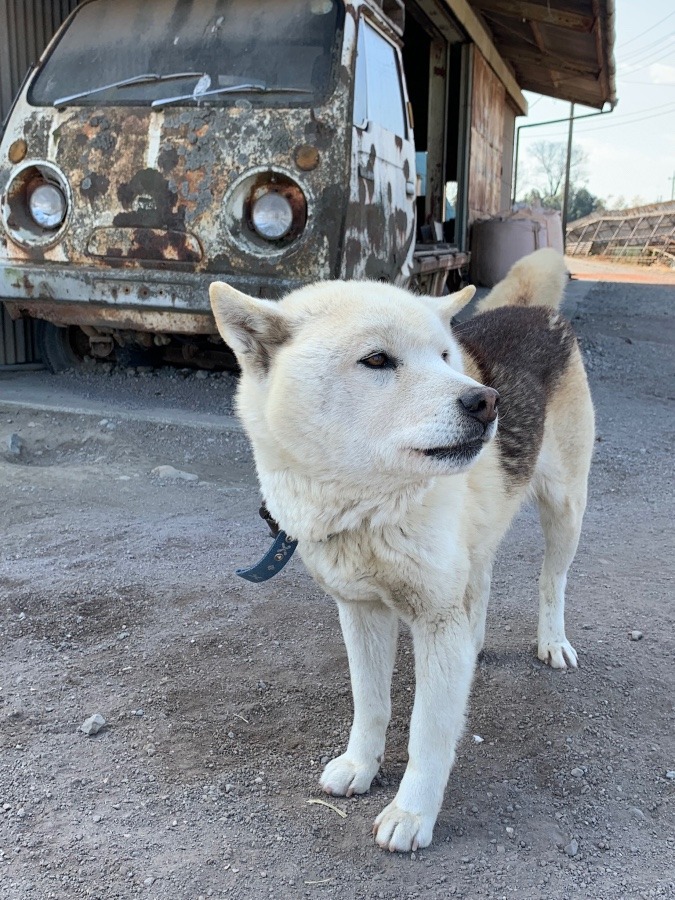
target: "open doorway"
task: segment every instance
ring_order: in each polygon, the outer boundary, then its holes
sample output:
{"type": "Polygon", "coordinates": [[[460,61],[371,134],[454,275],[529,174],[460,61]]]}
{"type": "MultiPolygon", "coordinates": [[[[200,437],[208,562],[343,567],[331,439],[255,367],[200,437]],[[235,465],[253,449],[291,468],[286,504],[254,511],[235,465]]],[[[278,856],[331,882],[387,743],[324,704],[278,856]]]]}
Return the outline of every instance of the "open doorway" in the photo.
{"type": "Polygon", "coordinates": [[[418,180],[417,215],[417,242],[422,244],[445,243],[464,250],[465,240],[464,216],[466,189],[465,154],[468,138],[466,106],[462,101],[468,88],[465,75],[467,46],[461,34],[445,16],[441,31],[418,7],[407,6],[404,35],[403,60],[410,103],[413,117],[418,180]]]}

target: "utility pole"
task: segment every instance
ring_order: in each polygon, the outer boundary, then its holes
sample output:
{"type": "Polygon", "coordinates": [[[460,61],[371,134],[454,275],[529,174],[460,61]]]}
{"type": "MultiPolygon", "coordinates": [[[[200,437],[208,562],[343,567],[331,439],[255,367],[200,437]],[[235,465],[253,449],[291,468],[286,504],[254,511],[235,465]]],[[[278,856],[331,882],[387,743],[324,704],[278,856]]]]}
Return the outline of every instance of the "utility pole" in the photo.
{"type": "Polygon", "coordinates": [[[671,201],[675,199],[675,172],[668,180],[672,181],[671,182],[671,201]]]}
{"type": "Polygon", "coordinates": [[[566,162],[564,187],[562,205],[562,225],[563,247],[566,250],[566,229],[568,214],[569,195],[570,183],[570,175],[573,135],[574,109],[575,105],[573,101],[570,105],[566,162]]]}

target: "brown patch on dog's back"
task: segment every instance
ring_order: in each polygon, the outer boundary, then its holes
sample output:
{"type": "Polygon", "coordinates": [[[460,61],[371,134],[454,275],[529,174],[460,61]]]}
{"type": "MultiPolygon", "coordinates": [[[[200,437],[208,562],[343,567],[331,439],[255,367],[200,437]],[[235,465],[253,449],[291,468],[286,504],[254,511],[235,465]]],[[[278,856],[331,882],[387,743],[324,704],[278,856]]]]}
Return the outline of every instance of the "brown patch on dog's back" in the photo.
{"type": "Polygon", "coordinates": [[[454,333],[476,370],[467,372],[485,385],[495,389],[500,393],[499,422],[497,436],[501,464],[511,480],[521,483],[531,477],[542,442],[547,403],[569,363],[576,340],[570,324],[561,316],[547,308],[502,307],[477,316],[454,329],[454,333]]]}

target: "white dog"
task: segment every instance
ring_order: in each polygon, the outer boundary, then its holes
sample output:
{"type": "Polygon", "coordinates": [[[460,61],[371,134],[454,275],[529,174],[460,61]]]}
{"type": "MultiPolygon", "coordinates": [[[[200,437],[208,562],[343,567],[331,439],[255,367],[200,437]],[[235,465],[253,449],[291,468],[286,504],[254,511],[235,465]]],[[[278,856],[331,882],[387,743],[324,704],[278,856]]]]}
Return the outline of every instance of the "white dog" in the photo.
{"type": "MultiPolygon", "coordinates": [[[[451,318],[474,294],[472,286],[446,298],[421,297],[378,282],[322,282],[297,290],[278,303],[249,297],[221,282],[211,285],[212,308],[222,337],[237,355],[242,371],[237,400],[239,413],[251,441],[263,494],[273,518],[293,538],[310,573],[336,599],[349,660],[355,714],[347,750],[325,767],[320,784],[329,795],[366,793],[383,759],[399,618],[408,624],[414,641],[416,690],[410,728],[408,765],[396,796],[374,821],[377,844],[391,850],[407,851],[429,845],[463,726],[477,653],[482,647],[493,560],[498,543],[525,497],[536,498],[547,545],[540,580],[538,657],[555,668],[576,667],[577,655],[564,634],[564,594],[567,571],[575,555],[586,499],[586,483],[594,439],[593,410],[580,354],[569,325],[555,310],[561,299],[560,259],[550,260],[551,278],[558,287],[546,306],[497,308],[451,330],[451,318]]],[[[520,297],[517,287],[508,293],[512,304],[520,297]]],[[[516,280],[528,266],[520,262],[516,280]]]]}

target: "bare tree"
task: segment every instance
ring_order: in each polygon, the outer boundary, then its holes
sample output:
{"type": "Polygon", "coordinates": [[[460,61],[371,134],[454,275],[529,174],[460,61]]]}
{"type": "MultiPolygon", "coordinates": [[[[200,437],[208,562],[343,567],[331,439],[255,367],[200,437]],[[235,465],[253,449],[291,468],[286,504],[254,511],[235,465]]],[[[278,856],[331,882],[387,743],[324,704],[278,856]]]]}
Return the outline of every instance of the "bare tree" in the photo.
{"type": "MultiPolygon", "coordinates": [[[[550,201],[545,205],[553,205],[549,202],[561,196],[565,176],[566,156],[566,144],[562,142],[539,141],[531,145],[530,154],[534,164],[535,176],[541,180],[539,193],[544,201],[550,201]]],[[[586,177],[587,154],[580,146],[573,146],[570,167],[570,184],[577,188],[582,185],[586,177]]]]}

